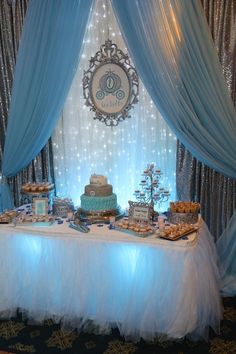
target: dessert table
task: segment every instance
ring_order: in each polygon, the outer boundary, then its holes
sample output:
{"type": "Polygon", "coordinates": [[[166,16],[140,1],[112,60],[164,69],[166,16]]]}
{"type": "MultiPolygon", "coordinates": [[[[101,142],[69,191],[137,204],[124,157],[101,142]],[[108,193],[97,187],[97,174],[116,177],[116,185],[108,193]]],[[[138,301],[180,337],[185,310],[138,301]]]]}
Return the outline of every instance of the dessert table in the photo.
{"type": "Polygon", "coordinates": [[[161,338],[181,338],[188,335],[192,338],[207,337],[209,326],[218,332],[221,316],[221,302],[219,292],[220,287],[214,242],[203,220],[200,218],[198,231],[188,236],[185,240],[171,241],[161,239],[154,235],[144,238],[137,237],[114,230],[109,230],[107,225],[92,225],[89,233],[84,234],[69,228],[67,223],[45,227],[0,225],[0,315],[5,318],[14,315],[17,307],[26,312],[28,317],[37,322],[51,317],[62,322],[62,326],[86,330],[92,324],[98,325],[100,333],[108,333],[111,328],[118,327],[124,338],[136,341],[141,338],[152,340],[157,336],[161,338]]]}

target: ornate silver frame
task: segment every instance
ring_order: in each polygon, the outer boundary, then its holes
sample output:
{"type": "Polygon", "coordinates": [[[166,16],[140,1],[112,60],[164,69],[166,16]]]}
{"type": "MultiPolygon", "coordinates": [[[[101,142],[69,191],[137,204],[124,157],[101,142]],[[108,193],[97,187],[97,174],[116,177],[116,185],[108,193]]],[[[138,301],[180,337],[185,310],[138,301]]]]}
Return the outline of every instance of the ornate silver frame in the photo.
{"type": "Polygon", "coordinates": [[[139,85],[139,81],[137,73],[134,67],[132,66],[128,55],[123,53],[112,41],[108,39],[105,44],[101,45],[100,50],[89,60],[89,69],[84,71],[83,82],[83,92],[86,104],[95,114],[94,118],[104,123],[108,126],[117,126],[122,121],[130,117],[129,112],[138,101],[139,85]]]}
{"type": "Polygon", "coordinates": [[[33,198],[32,210],[34,215],[47,215],[48,213],[48,205],[49,199],[47,198],[33,198]],[[38,211],[40,210],[39,206],[40,204],[43,208],[43,212],[38,211]]]}
{"type": "Polygon", "coordinates": [[[129,218],[133,220],[140,221],[142,220],[147,222],[151,222],[153,215],[154,210],[152,205],[149,203],[137,202],[129,201],[129,218]],[[143,214],[141,217],[137,216],[137,212],[143,214]]]}

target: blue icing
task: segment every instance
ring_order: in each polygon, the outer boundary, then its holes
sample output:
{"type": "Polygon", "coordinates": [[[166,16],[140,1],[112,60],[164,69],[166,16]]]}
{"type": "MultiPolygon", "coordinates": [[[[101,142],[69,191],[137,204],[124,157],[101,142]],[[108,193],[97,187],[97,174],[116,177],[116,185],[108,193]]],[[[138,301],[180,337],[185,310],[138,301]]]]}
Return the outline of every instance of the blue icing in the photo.
{"type": "Polygon", "coordinates": [[[90,196],[84,195],[86,194],[81,195],[81,207],[83,210],[90,211],[96,211],[113,210],[117,208],[117,198],[116,194],[113,193],[112,195],[104,197],[100,197],[90,196]]]}

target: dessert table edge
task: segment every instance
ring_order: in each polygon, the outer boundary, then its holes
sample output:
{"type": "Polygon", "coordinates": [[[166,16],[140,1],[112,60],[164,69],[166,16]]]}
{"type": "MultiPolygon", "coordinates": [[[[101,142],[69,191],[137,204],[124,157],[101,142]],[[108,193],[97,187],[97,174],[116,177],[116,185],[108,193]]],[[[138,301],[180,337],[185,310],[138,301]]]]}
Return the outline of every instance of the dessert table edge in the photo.
{"type": "Polygon", "coordinates": [[[106,225],[100,228],[96,225],[91,226],[91,232],[85,235],[69,228],[67,224],[41,228],[13,227],[9,225],[0,225],[0,316],[5,318],[13,316],[18,308],[27,313],[28,318],[39,322],[50,317],[61,322],[62,326],[84,330],[92,323],[98,327],[101,333],[107,333],[116,326],[125,338],[137,341],[141,338],[152,341],[157,337],[161,338],[178,339],[187,336],[193,339],[207,338],[209,327],[218,333],[222,314],[220,291],[220,284],[215,245],[206,225],[202,219],[199,222],[199,230],[187,239],[173,242],[159,239],[154,235],[149,238],[142,239],[113,230],[108,230],[106,225]]]}

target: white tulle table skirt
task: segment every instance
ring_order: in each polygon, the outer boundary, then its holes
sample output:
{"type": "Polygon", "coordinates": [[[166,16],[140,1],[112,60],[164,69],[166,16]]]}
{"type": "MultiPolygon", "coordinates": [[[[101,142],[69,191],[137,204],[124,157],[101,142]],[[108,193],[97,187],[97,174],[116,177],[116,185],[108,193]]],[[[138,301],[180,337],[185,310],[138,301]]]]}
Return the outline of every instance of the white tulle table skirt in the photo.
{"type": "Polygon", "coordinates": [[[89,234],[81,234],[65,225],[55,225],[50,228],[0,227],[0,312],[2,317],[13,315],[17,308],[24,310],[30,318],[39,321],[52,316],[73,328],[85,329],[89,322],[98,325],[101,332],[107,332],[114,327],[118,327],[120,331],[127,339],[138,340],[142,337],[147,340],[151,340],[158,336],[162,338],[181,338],[188,335],[198,338],[206,335],[209,325],[218,332],[221,315],[221,302],[219,292],[219,277],[216,261],[215,247],[205,223],[201,220],[198,235],[192,234],[187,241],[182,240],[175,242],[158,239],[153,236],[147,239],[142,239],[112,230],[93,226],[89,234]]]}

